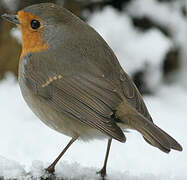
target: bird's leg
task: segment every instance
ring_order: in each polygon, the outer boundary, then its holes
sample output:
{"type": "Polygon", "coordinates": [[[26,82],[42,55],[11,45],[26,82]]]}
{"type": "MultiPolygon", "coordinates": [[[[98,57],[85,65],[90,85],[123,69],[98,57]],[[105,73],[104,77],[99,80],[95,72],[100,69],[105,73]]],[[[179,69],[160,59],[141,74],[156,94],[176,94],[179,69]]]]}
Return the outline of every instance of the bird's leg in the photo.
{"type": "Polygon", "coordinates": [[[55,167],[57,163],[64,154],[73,143],[73,142],[77,140],[78,137],[74,137],[76,138],[72,138],[67,145],[55,160],[46,170],[48,172],[52,174],[55,172],[55,167]]]}
{"type": "Polygon", "coordinates": [[[112,139],[112,138],[108,140],[107,149],[104,162],[103,168],[98,172],[96,173],[100,174],[103,179],[104,179],[104,178],[106,175],[106,169],[108,158],[111,145],[112,139]]]}

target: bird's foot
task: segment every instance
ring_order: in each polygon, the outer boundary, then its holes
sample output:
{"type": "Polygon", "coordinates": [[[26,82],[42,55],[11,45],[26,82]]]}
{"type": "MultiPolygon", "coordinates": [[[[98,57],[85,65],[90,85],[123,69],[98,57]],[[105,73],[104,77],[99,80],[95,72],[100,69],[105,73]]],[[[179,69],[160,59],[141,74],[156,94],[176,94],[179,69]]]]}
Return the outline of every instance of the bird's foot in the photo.
{"type": "Polygon", "coordinates": [[[45,172],[48,174],[45,174],[42,178],[41,176],[41,180],[56,180],[56,178],[55,173],[54,175],[55,170],[54,166],[50,165],[49,167],[45,169],[45,172]]]}
{"type": "Polygon", "coordinates": [[[55,167],[52,165],[51,165],[45,170],[50,174],[54,174],[55,170],[55,167]]]}
{"type": "Polygon", "coordinates": [[[102,179],[103,180],[107,180],[105,179],[106,177],[106,168],[103,167],[100,171],[97,172],[98,175],[99,173],[102,179]]]}
{"type": "MultiPolygon", "coordinates": [[[[53,174],[48,174],[50,175],[40,177],[40,180],[56,180],[57,179],[55,175],[53,174]]],[[[62,178],[62,180],[63,180],[63,179],[62,178]]]]}

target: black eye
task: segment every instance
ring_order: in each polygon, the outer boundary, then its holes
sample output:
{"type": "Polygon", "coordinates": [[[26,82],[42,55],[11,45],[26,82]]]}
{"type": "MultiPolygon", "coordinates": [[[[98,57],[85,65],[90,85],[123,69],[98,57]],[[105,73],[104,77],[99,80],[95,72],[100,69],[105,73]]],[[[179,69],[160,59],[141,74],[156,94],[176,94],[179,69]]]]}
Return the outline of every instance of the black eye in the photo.
{"type": "Polygon", "coordinates": [[[40,26],[40,22],[37,20],[33,20],[32,19],[31,24],[32,29],[38,29],[40,26]]]}

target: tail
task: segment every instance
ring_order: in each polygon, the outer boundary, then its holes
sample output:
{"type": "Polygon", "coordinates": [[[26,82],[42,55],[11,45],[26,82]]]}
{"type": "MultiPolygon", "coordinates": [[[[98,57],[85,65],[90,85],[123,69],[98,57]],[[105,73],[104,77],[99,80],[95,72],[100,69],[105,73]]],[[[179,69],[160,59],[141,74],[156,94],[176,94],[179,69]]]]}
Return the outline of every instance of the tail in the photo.
{"type": "Polygon", "coordinates": [[[151,121],[148,120],[142,115],[137,112],[135,114],[135,112],[133,113],[127,116],[127,114],[123,116],[123,114],[121,117],[123,122],[129,126],[129,127],[138,131],[141,133],[146,141],[153,146],[157,147],[158,148],[162,151],[166,153],[169,153],[171,149],[182,151],[182,147],[181,146],[178,142],[165,132],[157,126],[151,121]]]}
{"type": "MultiPolygon", "coordinates": [[[[173,138],[168,134],[157,126],[155,125],[165,136],[167,139],[170,145],[170,148],[175,150],[182,151],[183,149],[181,145],[173,138]]],[[[162,147],[160,147],[156,146],[147,140],[146,137],[143,138],[150,144],[156,147],[157,147],[161,150],[165,152],[163,148],[162,150],[162,147]]],[[[168,153],[167,151],[166,153],[168,153]]]]}

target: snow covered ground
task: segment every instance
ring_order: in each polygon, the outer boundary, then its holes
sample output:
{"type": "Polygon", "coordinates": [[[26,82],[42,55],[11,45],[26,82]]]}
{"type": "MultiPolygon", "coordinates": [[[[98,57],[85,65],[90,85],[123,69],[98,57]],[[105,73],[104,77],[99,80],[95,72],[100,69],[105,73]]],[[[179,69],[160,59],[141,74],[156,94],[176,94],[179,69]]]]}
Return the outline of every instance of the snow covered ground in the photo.
{"type": "MultiPolygon", "coordinates": [[[[113,140],[108,166],[108,177],[112,180],[122,179],[131,180],[146,180],[150,179],[157,180],[187,180],[187,134],[186,130],[187,124],[186,120],[187,114],[186,108],[187,106],[187,92],[181,86],[162,86],[159,92],[154,96],[148,96],[144,98],[153,118],[156,123],[180,142],[184,148],[183,152],[172,151],[171,153],[166,154],[151,146],[144,141],[140,134],[134,132],[126,134],[127,138],[127,142],[123,144],[113,140]]],[[[43,124],[30,110],[26,105],[20,93],[19,86],[12,76],[9,75],[4,81],[0,83],[0,92],[1,96],[0,107],[1,120],[0,131],[0,176],[11,178],[21,177],[27,172],[31,171],[33,176],[37,177],[43,173],[43,168],[48,166],[60,152],[69,140],[69,138],[52,130],[43,124]]],[[[99,179],[95,172],[101,168],[104,158],[106,147],[106,141],[94,141],[89,143],[79,142],[75,142],[70,149],[57,166],[57,173],[58,177],[69,177],[73,179],[99,179]]]]}

